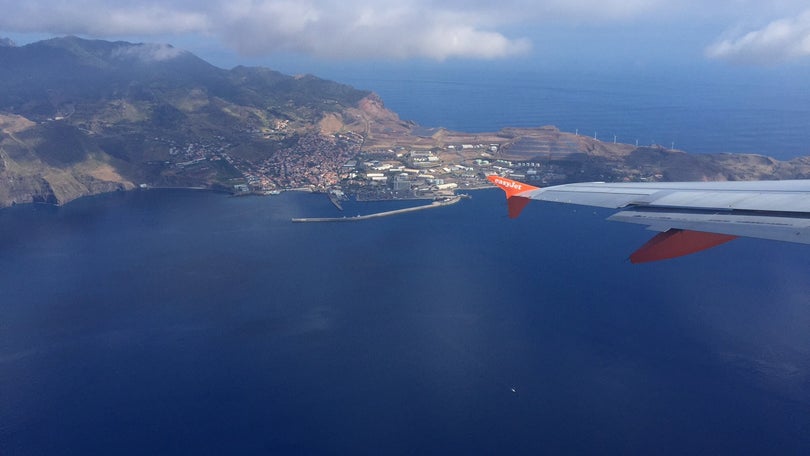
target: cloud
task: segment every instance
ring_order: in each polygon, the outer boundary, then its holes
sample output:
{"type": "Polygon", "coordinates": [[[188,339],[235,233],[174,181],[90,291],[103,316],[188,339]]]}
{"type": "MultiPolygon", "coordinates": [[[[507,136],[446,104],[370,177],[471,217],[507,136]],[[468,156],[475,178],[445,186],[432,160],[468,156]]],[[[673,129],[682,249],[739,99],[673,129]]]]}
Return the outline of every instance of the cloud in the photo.
{"type": "Polygon", "coordinates": [[[113,54],[113,57],[124,58],[132,58],[147,62],[172,60],[186,52],[167,44],[153,44],[139,44],[126,47],[117,47],[113,54]]]}
{"type": "Polygon", "coordinates": [[[727,38],[719,40],[706,49],[706,55],[711,58],[726,60],[739,63],[760,64],[771,64],[784,62],[810,56],[810,10],[806,10],[795,18],[786,18],[773,21],[760,29],[746,33],[741,36],[727,38]]]}
{"type": "Polygon", "coordinates": [[[0,0],[0,9],[4,12],[0,19],[0,30],[27,33],[78,34],[100,37],[130,35],[151,35],[167,33],[184,33],[205,30],[209,25],[208,17],[204,12],[186,8],[179,5],[165,4],[144,0],[118,4],[99,0],[78,0],[74,2],[39,0],[31,0],[24,2],[16,2],[12,0],[0,0]]]}
{"type": "Polygon", "coordinates": [[[407,5],[393,5],[389,8],[366,7],[346,10],[331,6],[326,8],[304,3],[285,5],[280,1],[263,8],[243,8],[236,4],[226,8],[228,26],[216,32],[228,43],[245,53],[258,55],[278,51],[291,51],[324,57],[343,58],[366,58],[370,57],[399,58],[425,57],[440,60],[454,57],[491,59],[524,53],[530,49],[530,43],[524,39],[510,39],[501,33],[480,28],[484,19],[468,12],[463,13],[422,11],[407,5]]]}
{"type": "MultiPolygon", "coordinates": [[[[730,23],[749,23],[754,18],[787,16],[793,11],[804,9],[806,0],[780,0],[772,2],[749,0],[720,0],[709,3],[693,0],[517,0],[342,0],[182,0],[0,0],[0,32],[59,35],[72,34],[94,38],[123,39],[142,41],[176,39],[187,42],[189,36],[208,42],[220,43],[244,55],[265,56],[277,53],[290,53],[338,59],[399,59],[426,58],[440,61],[453,58],[476,59],[495,59],[529,53],[533,46],[532,37],[545,49],[565,47],[566,42],[553,42],[554,38],[595,28],[625,36],[648,33],[652,24],[663,33],[699,22],[704,29],[722,29],[730,23]]],[[[776,21],[762,30],[739,37],[718,41],[706,51],[710,57],[743,60],[785,59],[807,54],[807,13],[796,19],[776,21]]]]}
{"type": "Polygon", "coordinates": [[[71,34],[104,38],[128,36],[165,36],[195,34],[220,40],[237,51],[247,55],[267,55],[277,52],[293,52],[332,58],[404,58],[424,57],[440,60],[456,57],[490,59],[525,53],[532,47],[526,39],[509,37],[495,29],[505,21],[493,15],[491,7],[483,4],[469,8],[428,0],[348,0],[341,2],[326,0],[204,0],[196,2],[189,0],[132,0],[128,1],[82,0],[71,2],[40,0],[15,1],[0,0],[0,30],[23,33],[71,34]]]}

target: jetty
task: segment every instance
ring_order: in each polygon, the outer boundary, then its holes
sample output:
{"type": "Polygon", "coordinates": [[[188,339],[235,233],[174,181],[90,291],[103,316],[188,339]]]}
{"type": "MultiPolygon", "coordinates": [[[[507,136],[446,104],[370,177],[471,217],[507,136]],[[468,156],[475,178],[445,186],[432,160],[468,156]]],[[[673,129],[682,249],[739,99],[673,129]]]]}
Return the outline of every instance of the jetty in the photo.
{"type": "Polygon", "coordinates": [[[387,211],[364,215],[360,215],[349,217],[304,218],[293,218],[290,220],[294,223],[321,222],[348,222],[365,220],[424,210],[442,207],[458,203],[462,198],[469,198],[469,195],[457,195],[448,198],[434,201],[430,204],[419,206],[387,211]]]}
{"type": "Polygon", "coordinates": [[[329,199],[338,210],[343,211],[343,209],[342,205],[340,201],[340,196],[334,192],[330,191],[328,194],[329,199]]]}

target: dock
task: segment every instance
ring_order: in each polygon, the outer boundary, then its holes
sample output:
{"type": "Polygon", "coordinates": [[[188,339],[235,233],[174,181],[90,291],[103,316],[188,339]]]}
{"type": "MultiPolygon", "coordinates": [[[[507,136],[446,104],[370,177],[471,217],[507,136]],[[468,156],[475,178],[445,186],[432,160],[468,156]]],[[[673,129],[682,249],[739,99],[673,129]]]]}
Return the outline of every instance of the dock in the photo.
{"type": "Polygon", "coordinates": [[[343,211],[343,209],[339,196],[335,193],[330,191],[328,194],[329,199],[338,210],[343,211]]]}
{"type": "Polygon", "coordinates": [[[307,218],[293,218],[290,220],[294,223],[323,222],[348,222],[366,220],[375,218],[384,217],[400,214],[442,207],[458,203],[463,198],[469,198],[469,195],[457,195],[444,200],[434,201],[430,204],[419,206],[400,209],[350,217],[307,218]]]}

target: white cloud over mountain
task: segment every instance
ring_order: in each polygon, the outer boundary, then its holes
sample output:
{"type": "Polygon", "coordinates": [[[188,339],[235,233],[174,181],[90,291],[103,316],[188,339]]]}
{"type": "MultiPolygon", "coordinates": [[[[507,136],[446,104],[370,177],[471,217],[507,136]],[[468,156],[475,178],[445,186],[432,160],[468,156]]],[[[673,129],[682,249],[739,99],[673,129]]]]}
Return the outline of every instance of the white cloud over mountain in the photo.
{"type": "Polygon", "coordinates": [[[186,52],[167,44],[139,44],[127,47],[120,47],[113,53],[114,57],[125,58],[132,58],[147,62],[171,60],[185,53],[186,52]]]}

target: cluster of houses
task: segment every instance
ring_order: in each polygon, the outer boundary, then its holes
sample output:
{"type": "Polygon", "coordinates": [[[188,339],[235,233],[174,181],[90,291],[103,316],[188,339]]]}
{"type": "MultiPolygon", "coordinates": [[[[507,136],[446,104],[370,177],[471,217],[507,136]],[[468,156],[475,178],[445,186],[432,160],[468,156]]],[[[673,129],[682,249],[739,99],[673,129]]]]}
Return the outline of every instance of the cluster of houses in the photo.
{"type": "Polygon", "coordinates": [[[345,179],[354,185],[389,190],[399,194],[424,195],[451,191],[458,187],[458,183],[454,182],[458,171],[465,167],[457,165],[444,166],[441,160],[431,151],[412,151],[406,154],[400,154],[396,159],[386,160],[370,160],[358,163],[355,159],[348,161],[343,167],[345,179]]]}

